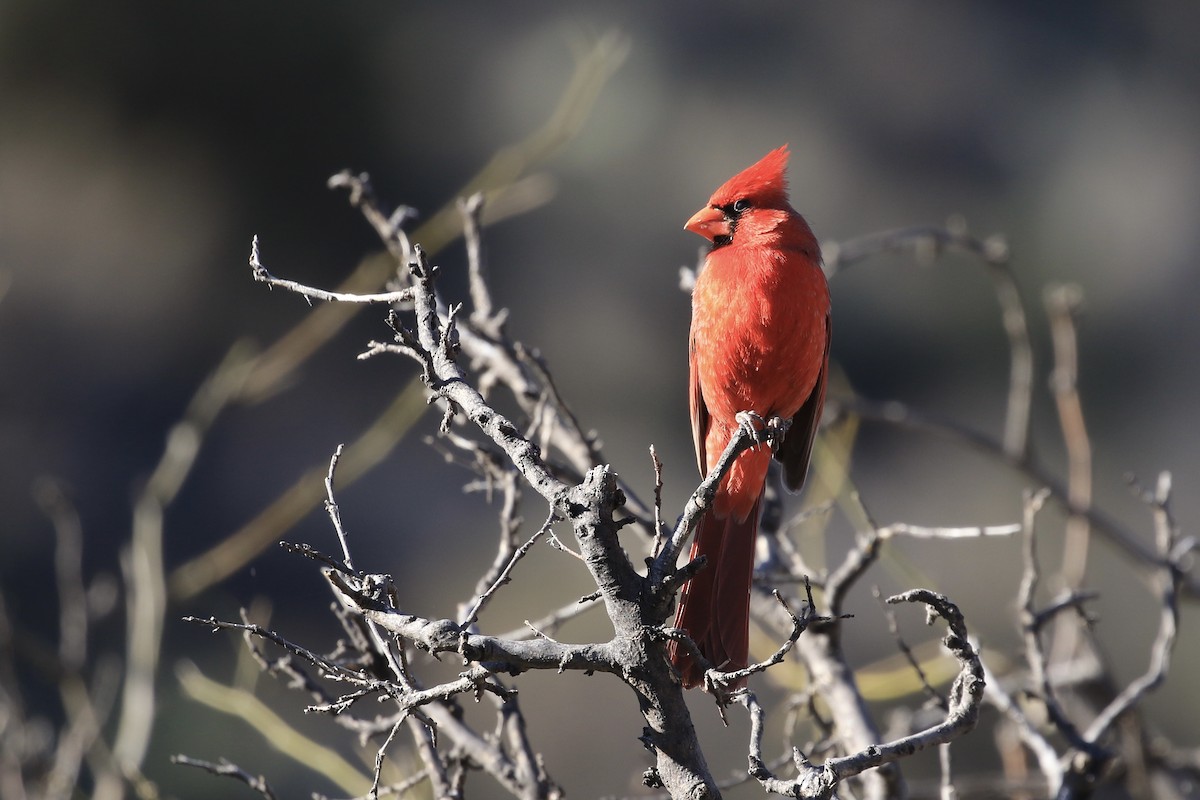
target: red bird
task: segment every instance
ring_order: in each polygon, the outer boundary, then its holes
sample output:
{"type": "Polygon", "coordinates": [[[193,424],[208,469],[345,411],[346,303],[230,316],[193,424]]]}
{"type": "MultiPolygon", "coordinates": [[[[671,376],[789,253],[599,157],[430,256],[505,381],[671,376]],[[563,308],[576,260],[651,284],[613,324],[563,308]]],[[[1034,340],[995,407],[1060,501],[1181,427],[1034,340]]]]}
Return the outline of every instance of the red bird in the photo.
{"type": "MultiPolygon", "coordinates": [[[[738,412],[754,412],[764,421],[776,416],[792,422],[775,456],[783,465],[786,486],[795,492],[803,484],[824,401],[830,339],[830,302],[819,246],[806,220],[789,205],[785,173],[788,155],[786,144],[724,183],[684,227],[710,240],[712,246],[694,286],[690,342],[690,408],[694,443],[701,474],[711,471],[739,425],[738,412]]],[[[713,504],[699,521],[690,557],[707,556],[707,565],[683,587],[675,625],[686,630],[706,658],[723,672],[745,668],[748,657],[749,601],[760,505],[771,453],[758,446],[741,454],[720,484],[713,504]]],[[[672,646],[671,657],[688,688],[703,682],[703,673],[683,650],[672,646]]]]}

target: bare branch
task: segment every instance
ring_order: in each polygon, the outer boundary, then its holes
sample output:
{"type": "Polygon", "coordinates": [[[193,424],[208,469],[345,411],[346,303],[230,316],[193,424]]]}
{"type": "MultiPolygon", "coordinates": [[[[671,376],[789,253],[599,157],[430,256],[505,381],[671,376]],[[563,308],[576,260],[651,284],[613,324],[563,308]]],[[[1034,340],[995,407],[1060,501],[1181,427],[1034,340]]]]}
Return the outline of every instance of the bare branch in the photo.
{"type": "Polygon", "coordinates": [[[1013,523],[979,526],[953,526],[933,527],[916,525],[905,523],[894,523],[879,528],[877,532],[881,538],[904,537],[919,539],[957,539],[1003,537],[1014,536],[1022,531],[1021,523],[1013,523]]]}
{"type": "MultiPolygon", "coordinates": [[[[350,800],[374,800],[378,797],[398,797],[407,793],[429,779],[429,772],[422,768],[399,783],[387,786],[373,788],[371,792],[350,800]]],[[[314,800],[329,800],[320,795],[316,795],[314,800]]]]}
{"type": "Polygon", "coordinates": [[[214,617],[204,618],[185,616],[182,621],[211,628],[213,632],[224,629],[242,631],[273,642],[285,650],[306,661],[321,670],[324,677],[386,691],[386,685],[380,681],[367,677],[360,672],[343,666],[300,645],[295,644],[271,630],[253,623],[221,621],[214,617]]]}
{"type": "Polygon", "coordinates": [[[1082,751],[1091,751],[1100,757],[1100,752],[1084,739],[1059,702],[1050,675],[1047,656],[1041,642],[1039,616],[1035,606],[1036,592],[1040,577],[1040,568],[1037,558],[1035,542],[1035,519],[1049,494],[1045,488],[1035,493],[1026,492],[1024,518],[1023,576],[1018,598],[1027,665],[1030,669],[1031,681],[1035,686],[1053,724],[1072,746],[1082,751]]]}
{"type": "MultiPolygon", "coordinates": [[[[947,710],[947,700],[937,692],[930,683],[925,670],[907,642],[901,635],[895,613],[883,603],[882,606],[889,631],[902,655],[908,663],[917,677],[923,694],[940,709],[947,710]]],[[[882,602],[883,598],[877,587],[873,587],[872,593],[876,600],[882,602]]]]}
{"type": "Polygon", "coordinates": [[[649,450],[654,471],[654,555],[657,555],[663,545],[666,532],[661,513],[662,503],[663,473],[663,464],[659,458],[654,445],[650,445],[649,450]]]}
{"type": "MultiPolygon", "coordinates": [[[[712,502],[721,481],[739,455],[752,447],[768,445],[774,448],[783,435],[779,427],[765,425],[759,432],[749,425],[740,425],[734,432],[716,464],[692,494],[677,522],[671,538],[652,562],[648,578],[653,586],[662,586],[667,579],[683,546],[694,531],[700,519],[712,502]]],[[[681,581],[667,581],[671,596],[681,581]]]]}
{"type": "Polygon", "coordinates": [[[396,304],[409,302],[411,298],[411,289],[380,293],[362,294],[321,290],[292,281],[274,277],[260,261],[258,235],[252,237],[252,247],[249,263],[254,279],[271,287],[277,287],[300,295],[310,302],[314,299],[333,302],[368,304],[396,304]]]}
{"type": "Polygon", "coordinates": [[[338,574],[327,572],[326,577],[352,607],[366,619],[395,635],[410,641],[431,654],[450,652],[460,654],[465,660],[484,664],[496,671],[517,673],[529,669],[574,670],[620,672],[619,662],[605,645],[565,645],[545,638],[528,641],[507,640],[489,636],[464,633],[458,624],[450,620],[431,620],[390,610],[351,586],[338,574]]]}
{"type": "Polygon", "coordinates": [[[466,198],[458,200],[457,206],[463,219],[463,228],[468,260],[468,283],[472,304],[471,320],[474,325],[486,331],[494,337],[499,337],[506,314],[503,310],[498,313],[494,311],[491,295],[486,279],[486,266],[480,232],[484,198],[483,192],[477,192],[466,198]]]}
{"type": "Polygon", "coordinates": [[[841,565],[832,571],[825,582],[825,602],[832,617],[840,616],[846,594],[857,581],[877,560],[882,540],[878,533],[878,527],[863,503],[857,491],[850,491],[849,501],[856,506],[858,511],[871,527],[868,531],[860,532],[856,538],[856,544],[847,554],[841,565]]]}
{"type": "Polygon", "coordinates": [[[1081,749],[1080,758],[1073,758],[1065,783],[1069,787],[1090,783],[1105,766],[1106,754],[1095,747],[1111,730],[1118,719],[1129,711],[1145,696],[1159,687],[1166,679],[1178,631],[1179,615],[1179,589],[1183,572],[1182,561],[1198,546],[1194,538],[1179,542],[1178,529],[1170,512],[1171,475],[1163,471],[1153,493],[1143,493],[1154,514],[1157,547],[1165,564],[1158,576],[1160,612],[1158,633],[1152,646],[1150,662],[1144,673],[1125,687],[1091,723],[1082,738],[1090,747],[1081,749]]]}
{"type": "Polygon", "coordinates": [[[983,668],[978,656],[969,643],[964,621],[956,606],[943,596],[927,590],[918,589],[888,598],[887,603],[918,602],[928,605],[928,617],[941,616],[949,627],[942,641],[960,663],[960,671],[952,686],[945,719],[936,725],[919,732],[842,757],[829,759],[821,766],[814,765],[797,749],[793,751],[797,777],[790,781],[778,779],[766,766],[761,755],[762,723],[754,720],[757,704],[749,693],[742,695],[752,715],[752,724],[749,771],[768,792],[799,798],[830,798],[841,781],[875,767],[893,762],[926,748],[947,743],[971,730],[977,722],[984,689],[983,668]]]}
{"type": "Polygon", "coordinates": [[[526,620],[524,627],[502,634],[498,638],[506,639],[521,640],[529,638],[532,631],[542,631],[553,632],[565,622],[602,605],[600,592],[594,592],[556,610],[534,621],[526,620]]]}
{"type": "Polygon", "coordinates": [[[339,444],[331,458],[328,471],[324,482],[326,493],[326,509],[342,549],[345,567],[350,570],[354,570],[346,533],[343,527],[339,508],[335,497],[334,482],[337,466],[344,449],[344,444],[339,444]]]}
{"type": "MultiPolygon", "coordinates": [[[[58,689],[66,715],[66,725],[59,733],[45,784],[46,796],[67,796],[78,783],[84,759],[96,745],[102,733],[104,714],[96,708],[91,690],[84,680],[84,670],[88,661],[89,605],[83,574],[83,530],[77,511],[60,483],[44,477],[34,484],[35,499],[51,522],[55,533],[55,570],[59,608],[58,689]]],[[[21,724],[11,717],[19,715],[17,699],[4,697],[5,691],[0,687],[0,705],[9,709],[4,728],[17,729],[21,724]]],[[[101,770],[105,776],[101,782],[115,781],[107,757],[101,770]]],[[[6,632],[0,630],[0,651],[10,648],[6,632]]],[[[0,793],[12,784],[0,777],[0,793]]],[[[2,621],[0,627],[7,628],[7,621],[2,621]]],[[[0,617],[4,604],[0,601],[0,617]]]]}
{"type": "Polygon", "coordinates": [[[799,616],[792,612],[782,595],[776,590],[771,593],[791,619],[793,627],[792,632],[773,654],[766,659],[739,670],[724,672],[717,669],[706,669],[704,681],[706,691],[711,691],[722,706],[727,702],[725,694],[730,686],[736,686],[752,675],[762,672],[777,664],[781,663],[810,624],[815,621],[826,621],[830,618],[816,616],[811,586],[806,579],[805,586],[807,601],[804,609],[799,616]]]}
{"type": "Polygon", "coordinates": [[[405,264],[411,257],[412,250],[409,237],[403,227],[405,223],[416,216],[416,210],[406,206],[399,206],[390,214],[385,212],[377,198],[367,173],[354,174],[348,169],[328,178],[327,185],[331,190],[341,189],[347,191],[350,204],[359,209],[374,228],[396,263],[405,264]]]}
{"type": "Polygon", "coordinates": [[[275,800],[276,796],[264,777],[260,775],[252,775],[226,759],[222,759],[218,764],[193,758],[180,754],[170,756],[171,763],[198,768],[219,776],[231,777],[244,783],[268,800],[275,800]]]}
{"type": "MultiPolygon", "coordinates": [[[[1050,383],[1068,456],[1068,500],[1071,508],[1085,511],[1090,508],[1092,499],[1092,453],[1078,389],[1078,353],[1075,317],[1082,302],[1082,290],[1076,285],[1056,285],[1048,287],[1044,293],[1055,357],[1050,383]]],[[[1067,526],[1062,565],[1064,585],[1070,590],[1079,589],[1086,568],[1090,534],[1088,518],[1083,514],[1073,510],[1067,526]]]]}

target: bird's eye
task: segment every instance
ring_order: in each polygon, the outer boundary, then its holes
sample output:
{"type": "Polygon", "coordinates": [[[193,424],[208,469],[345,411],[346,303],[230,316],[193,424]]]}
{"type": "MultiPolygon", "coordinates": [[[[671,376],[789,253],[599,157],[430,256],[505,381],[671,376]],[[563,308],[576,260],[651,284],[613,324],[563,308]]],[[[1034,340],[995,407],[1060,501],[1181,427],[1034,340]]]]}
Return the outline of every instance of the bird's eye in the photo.
{"type": "Polygon", "coordinates": [[[736,213],[742,213],[751,207],[751,204],[749,200],[745,198],[740,198],[733,205],[733,211],[736,213]]]}

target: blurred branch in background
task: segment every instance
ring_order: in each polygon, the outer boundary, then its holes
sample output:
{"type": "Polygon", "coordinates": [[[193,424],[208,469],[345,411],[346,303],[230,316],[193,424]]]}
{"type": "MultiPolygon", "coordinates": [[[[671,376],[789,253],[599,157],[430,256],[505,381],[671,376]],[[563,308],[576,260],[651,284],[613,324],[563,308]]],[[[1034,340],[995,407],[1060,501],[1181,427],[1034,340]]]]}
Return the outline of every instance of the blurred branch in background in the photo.
{"type": "Polygon", "coordinates": [[[945,227],[922,226],[886,231],[828,245],[825,249],[826,272],[830,278],[864,259],[886,252],[911,252],[923,263],[927,263],[946,250],[962,252],[981,260],[988,269],[1002,314],[1001,319],[1010,347],[1009,390],[1002,449],[1008,458],[1020,464],[1028,458],[1030,412],[1034,363],[1026,312],[1010,263],[1009,247],[1004,237],[995,235],[982,240],[971,235],[962,217],[953,217],[945,227]]]}
{"type": "MultiPolygon", "coordinates": [[[[129,549],[121,555],[127,593],[127,633],[125,675],[120,718],[113,746],[113,757],[125,780],[136,780],[149,745],[156,714],[156,687],[164,617],[167,601],[163,552],[164,516],[167,507],[174,501],[196,461],[207,432],[221,412],[242,387],[250,360],[249,346],[239,342],[199,389],[182,418],[169,432],[163,457],[134,503],[133,528],[129,549]]],[[[116,798],[123,795],[123,789],[113,781],[97,783],[95,798],[116,798]]]]}
{"type": "Polygon", "coordinates": [[[363,771],[347,761],[338,752],[302,735],[251,692],[234,686],[225,686],[205,676],[191,662],[182,662],[176,666],[176,676],[186,695],[193,700],[223,714],[238,718],[260,734],[265,741],[289,758],[326,778],[346,792],[353,795],[365,794],[370,788],[371,780],[363,771]]]}

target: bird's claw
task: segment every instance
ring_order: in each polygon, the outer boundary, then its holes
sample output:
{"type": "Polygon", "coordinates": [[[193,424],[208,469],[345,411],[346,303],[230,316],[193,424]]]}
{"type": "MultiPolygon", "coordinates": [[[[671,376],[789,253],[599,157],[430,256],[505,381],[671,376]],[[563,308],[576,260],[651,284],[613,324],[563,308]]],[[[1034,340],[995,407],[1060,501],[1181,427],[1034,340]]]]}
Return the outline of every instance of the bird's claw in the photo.
{"type": "Polygon", "coordinates": [[[792,419],[778,416],[773,416],[768,420],[767,425],[770,435],[774,442],[775,446],[782,442],[792,424],[792,419]]]}
{"type": "Polygon", "coordinates": [[[747,410],[736,413],[735,417],[739,430],[743,431],[749,437],[756,447],[765,444],[771,445],[773,449],[781,442],[791,425],[791,420],[774,415],[767,419],[755,412],[747,410]]]}
{"type": "Polygon", "coordinates": [[[747,410],[738,412],[735,417],[739,430],[749,437],[756,447],[766,441],[765,433],[768,423],[762,416],[752,411],[747,410]]]}

